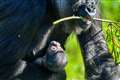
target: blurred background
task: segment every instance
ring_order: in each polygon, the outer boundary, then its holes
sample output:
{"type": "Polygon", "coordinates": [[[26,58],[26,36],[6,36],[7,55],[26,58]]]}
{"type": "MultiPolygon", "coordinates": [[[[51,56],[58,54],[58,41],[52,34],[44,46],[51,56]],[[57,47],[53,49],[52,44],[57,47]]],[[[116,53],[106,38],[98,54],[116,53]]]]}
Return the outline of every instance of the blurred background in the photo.
{"type": "MultiPolygon", "coordinates": [[[[66,42],[65,46],[68,59],[68,64],[65,69],[67,73],[67,80],[85,80],[85,70],[84,63],[80,47],[78,43],[77,38],[75,34],[76,33],[72,33],[68,38],[66,41],[66,42]]],[[[114,24],[112,23],[102,22],[102,27],[106,41],[107,41],[108,48],[110,53],[113,57],[117,65],[119,65],[120,63],[120,23],[114,23],[114,24]]],[[[100,13],[101,12],[102,19],[106,19],[118,22],[120,22],[120,0],[100,0],[99,4],[98,2],[99,8],[101,9],[100,13]]]]}

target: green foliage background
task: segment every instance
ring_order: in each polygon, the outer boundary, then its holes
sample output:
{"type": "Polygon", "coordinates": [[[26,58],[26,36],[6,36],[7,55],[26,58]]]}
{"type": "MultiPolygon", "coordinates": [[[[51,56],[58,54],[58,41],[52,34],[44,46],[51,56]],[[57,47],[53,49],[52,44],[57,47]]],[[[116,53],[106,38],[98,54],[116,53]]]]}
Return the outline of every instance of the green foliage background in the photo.
{"type": "MultiPolygon", "coordinates": [[[[120,64],[120,23],[116,24],[109,25],[109,23],[102,23],[102,27],[104,32],[107,43],[108,43],[109,51],[113,56],[113,57],[117,64],[120,64]]],[[[111,20],[115,21],[120,22],[120,0],[102,0],[101,3],[101,7],[100,5],[101,8],[102,18],[111,20]]]]}
{"type": "MultiPolygon", "coordinates": [[[[85,70],[83,58],[77,38],[74,32],[68,37],[68,38],[65,45],[67,55],[68,59],[68,64],[65,69],[67,73],[67,80],[85,80],[85,70]]],[[[120,24],[112,24],[111,28],[110,25],[108,28],[109,23],[104,23],[106,22],[102,23],[102,28],[104,32],[105,38],[108,44],[109,51],[113,56],[113,57],[117,64],[119,64],[120,62],[120,48],[118,47],[120,44],[120,24]],[[113,37],[115,37],[115,43],[113,41],[113,37]],[[117,45],[115,45],[116,42],[117,45]]],[[[103,19],[107,19],[116,21],[120,21],[120,0],[101,0],[98,5],[101,9],[101,14],[103,19]]]]}
{"type": "Polygon", "coordinates": [[[68,61],[68,63],[66,67],[67,76],[67,80],[84,80],[85,76],[85,69],[83,59],[80,48],[79,42],[77,41],[77,37],[74,32],[68,37],[68,38],[65,45],[67,55],[68,61]]]}

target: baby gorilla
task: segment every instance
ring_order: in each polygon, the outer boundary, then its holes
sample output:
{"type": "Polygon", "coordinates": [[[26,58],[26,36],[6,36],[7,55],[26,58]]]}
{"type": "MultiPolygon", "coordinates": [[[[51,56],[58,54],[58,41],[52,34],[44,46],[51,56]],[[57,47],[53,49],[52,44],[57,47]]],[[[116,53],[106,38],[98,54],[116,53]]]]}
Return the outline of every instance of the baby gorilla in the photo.
{"type": "Polygon", "coordinates": [[[59,43],[55,41],[51,41],[44,56],[43,57],[39,57],[32,62],[21,61],[21,65],[22,64],[19,70],[17,70],[15,75],[10,79],[6,79],[9,80],[66,80],[66,74],[64,70],[65,65],[66,67],[67,61],[66,56],[64,51],[61,47],[60,43],[59,43]]]}
{"type": "Polygon", "coordinates": [[[61,47],[60,43],[59,43],[55,41],[51,41],[47,50],[46,54],[42,57],[37,58],[34,62],[36,64],[40,66],[43,66],[47,68],[51,71],[58,72],[65,69],[63,68],[66,66],[67,62],[66,56],[64,51],[61,47]]]}

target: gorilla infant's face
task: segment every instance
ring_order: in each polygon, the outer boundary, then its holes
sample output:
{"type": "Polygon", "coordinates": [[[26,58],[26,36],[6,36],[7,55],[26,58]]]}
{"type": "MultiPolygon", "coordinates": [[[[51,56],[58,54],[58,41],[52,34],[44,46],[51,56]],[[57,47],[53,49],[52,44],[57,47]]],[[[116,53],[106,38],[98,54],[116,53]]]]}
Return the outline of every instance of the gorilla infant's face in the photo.
{"type": "Polygon", "coordinates": [[[46,65],[48,69],[52,71],[56,71],[54,72],[59,71],[63,70],[67,63],[67,59],[64,51],[61,47],[60,43],[56,42],[57,41],[52,41],[49,45],[48,50],[47,48],[47,52],[45,56],[45,67],[46,65]]]}

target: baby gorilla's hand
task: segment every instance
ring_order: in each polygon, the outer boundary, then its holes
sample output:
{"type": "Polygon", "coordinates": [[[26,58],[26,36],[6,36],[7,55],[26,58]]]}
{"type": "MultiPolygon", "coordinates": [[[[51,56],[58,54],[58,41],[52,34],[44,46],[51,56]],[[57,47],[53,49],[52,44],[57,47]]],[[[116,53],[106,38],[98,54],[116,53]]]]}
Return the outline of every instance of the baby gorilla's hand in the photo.
{"type": "Polygon", "coordinates": [[[42,63],[42,65],[49,69],[51,71],[57,72],[65,69],[63,68],[65,67],[67,63],[67,59],[64,51],[61,47],[60,43],[59,43],[55,41],[51,41],[48,48],[46,53],[43,58],[39,58],[35,61],[38,63],[42,63]]]}

